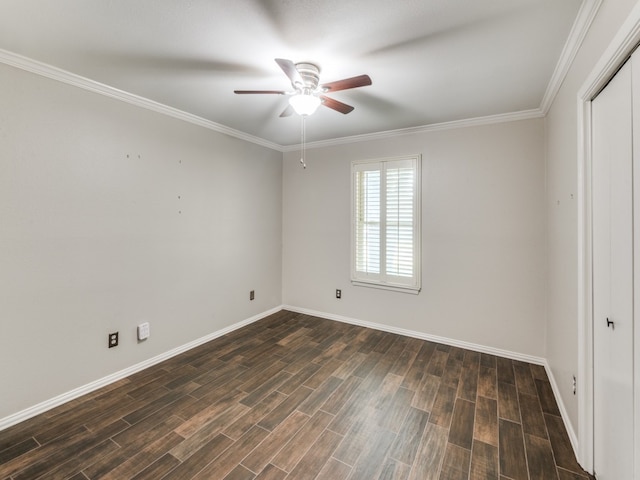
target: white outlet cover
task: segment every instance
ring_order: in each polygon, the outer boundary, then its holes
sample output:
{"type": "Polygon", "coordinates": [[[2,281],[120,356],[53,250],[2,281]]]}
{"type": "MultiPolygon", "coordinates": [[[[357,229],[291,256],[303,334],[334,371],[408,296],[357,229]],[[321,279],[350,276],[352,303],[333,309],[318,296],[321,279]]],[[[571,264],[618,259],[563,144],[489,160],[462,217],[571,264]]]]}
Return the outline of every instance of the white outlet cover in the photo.
{"type": "Polygon", "coordinates": [[[139,325],[138,324],[137,330],[138,340],[143,340],[147,339],[150,335],[150,327],[148,322],[146,322],[139,325]]]}

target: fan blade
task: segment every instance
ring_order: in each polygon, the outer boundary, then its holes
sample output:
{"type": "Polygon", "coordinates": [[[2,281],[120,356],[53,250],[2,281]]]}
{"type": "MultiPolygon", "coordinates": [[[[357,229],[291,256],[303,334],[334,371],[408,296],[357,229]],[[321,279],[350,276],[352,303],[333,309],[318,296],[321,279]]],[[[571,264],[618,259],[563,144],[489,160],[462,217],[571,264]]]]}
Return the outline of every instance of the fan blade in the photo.
{"type": "Polygon", "coordinates": [[[361,75],[354,77],[327,83],[320,86],[326,92],[332,92],[366,86],[373,84],[371,78],[367,75],[361,75]]]}
{"type": "Polygon", "coordinates": [[[268,90],[234,90],[235,95],[236,94],[275,94],[284,95],[288,93],[284,91],[268,90]]]}
{"type": "Polygon", "coordinates": [[[354,107],[338,101],[334,99],[321,95],[320,97],[323,105],[344,114],[347,114],[354,110],[354,107]]]}
{"type": "Polygon", "coordinates": [[[281,119],[283,117],[287,117],[292,115],[294,111],[293,107],[291,105],[287,105],[287,106],[283,112],[280,115],[281,119]]]}
{"type": "Polygon", "coordinates": [[[294,88],[297,88],[304,85],[304,81],[297,70],[294,63],[290,60],[277,58],[275,60],[287,76],[291,81],[294,88]]]}

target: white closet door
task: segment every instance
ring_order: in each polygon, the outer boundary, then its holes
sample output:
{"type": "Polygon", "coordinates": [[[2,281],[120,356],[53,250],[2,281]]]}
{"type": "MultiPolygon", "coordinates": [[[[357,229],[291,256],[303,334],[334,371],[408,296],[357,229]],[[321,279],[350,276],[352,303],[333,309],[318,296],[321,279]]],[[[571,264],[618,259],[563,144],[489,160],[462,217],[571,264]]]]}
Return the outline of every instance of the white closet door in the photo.
{"type": "Polygon", "coordinates": [[[633,158],[632,58],[618,73],[592,103],[592,144],[593,279],[594,389],[594,469],[598,480],[632,480],[634,464],[633,335],[633,158]]]}
{"type": "Polygon", "coordinates": [[[633,128],[633,182],[633,197],[634,249],[634,304],[633,327],[634,385],[634,453],[634,479],[640,479],[640,180],[640,57],[633,55],[636,59],[632,63],[633,128]]]}

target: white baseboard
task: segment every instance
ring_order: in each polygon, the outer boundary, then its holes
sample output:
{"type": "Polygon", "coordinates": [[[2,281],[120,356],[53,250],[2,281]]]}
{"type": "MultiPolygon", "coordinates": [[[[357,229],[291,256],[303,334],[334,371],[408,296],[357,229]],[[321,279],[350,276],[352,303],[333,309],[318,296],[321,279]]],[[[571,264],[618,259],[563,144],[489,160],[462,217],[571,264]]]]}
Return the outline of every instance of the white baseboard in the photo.
{"type": "Polygon", "coordinates": [[[103,387],[115,382],[154,365],[236,330],[282,310],[281,305],[266,311],[195,340],[122,370],[70,391],[11,415],[0,419],[0,431],[42,413],[103,387]]]}
{"type": "Polygon", "coordinates": [[[576,459],[580,458],[578,454],[579,450],[579,444],[577,435],[569,419],[568,413],[565,406],[556,381],[552,371],[546,360],[545,359],[544,366],[550,383],[564,424],[570,440],[576,459]]]}
{"type": "Polygon", "coordinates": [[[543,366],[547,374],[564,424],[576,457],[578,452],[578,439],[575,431],[571,423],[554,376],[545,358],[533,356],[516,352],[486,346],[423,333],[355,319],[351,318],[283,304],[283,309],[304,314],[355,325],[425,340],[507,358],[543,366]]]}
{"type": "Polygon", "coordinates": [[[282,309],[313,316],[315,316],[332,320],[396,334],[420,339],[457,347],[525,362],[545,366],[547,361],[544,358],[496,348],[428,334],[421,332],[392,327],[385,325],[318,311],[287,305],[283,305],[282,309]]]}
{"type": "Polygon", "coordinates": [[[187,351],[280,311],[285,310],[383,331],[480,352],[544,366],[546,371],[573,449],[577,455],[578,443],[577,436],[568,418],[566,407],[562,401],[556,381],[546,359],[520,353],[423,333],[419,332],[327,313],[288,305],[282,305],[269,310],[178,347],[159,355],[38,404],[4,418],[0,419],[0,431],[77,398],[187,351]]]}

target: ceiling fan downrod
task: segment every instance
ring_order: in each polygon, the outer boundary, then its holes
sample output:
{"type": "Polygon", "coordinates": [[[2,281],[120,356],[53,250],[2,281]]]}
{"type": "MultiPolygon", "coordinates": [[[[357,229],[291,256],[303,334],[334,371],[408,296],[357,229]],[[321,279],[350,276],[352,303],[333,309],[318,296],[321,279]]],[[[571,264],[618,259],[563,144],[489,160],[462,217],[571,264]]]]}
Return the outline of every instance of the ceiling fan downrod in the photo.
{"type": "Polygon", "coordinates": [[[306,125],[305,121],[306,119],[306,115],[302,115],[301,118],[301,154],[300,163],[305,170],[307,167],[305,160],[306,140],[306,125]]]}

